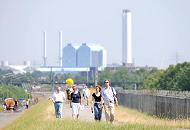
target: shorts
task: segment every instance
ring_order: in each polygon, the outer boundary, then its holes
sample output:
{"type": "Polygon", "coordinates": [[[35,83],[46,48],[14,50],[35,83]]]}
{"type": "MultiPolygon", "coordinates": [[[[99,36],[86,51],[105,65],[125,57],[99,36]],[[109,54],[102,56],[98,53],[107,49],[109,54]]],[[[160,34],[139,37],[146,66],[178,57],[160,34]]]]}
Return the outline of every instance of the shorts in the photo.
{"type": "Polygon", "coordinates": [[[72,115],[79,115],[79,111],[81,106],[80,103],[73,103],[72,101],[72,115]]]}

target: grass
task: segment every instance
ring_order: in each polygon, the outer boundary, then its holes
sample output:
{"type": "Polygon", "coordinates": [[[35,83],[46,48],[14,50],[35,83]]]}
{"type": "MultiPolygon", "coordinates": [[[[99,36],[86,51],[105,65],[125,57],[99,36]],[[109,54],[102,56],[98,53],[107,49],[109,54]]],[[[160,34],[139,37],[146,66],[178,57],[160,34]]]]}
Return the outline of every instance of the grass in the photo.
{"type": "Polygon", "coordinates": [[[145,125],[148,126],[166,126],[172,128],[177,128],[190,129],[190,120],[188,119],[178,119],[174,120],[168,119],[159,118],[154,116],[146,115],[148,114],[141,113],[135,110],[133,110],[126,108],[122,107],[118,107],[116,110],[117,116],[117,120],[120,122],[127,122],[131,124],[145,125]]]}
{"type": "MultiPolygon", "coordinates": [[[[174,123],[175,125],[172,124],[172,121],[163,120],[156,118],[128,109],[122,107],[118,107],[116,111],[117,115],[116,120],[119,122],[114,125],[110,124],[108,124],[105,122],[89,122],[78,120],[77,121],[70,119],[66,118],[60,119],[55,119],[52,107],[52,103],[51,105],[50,102],[45,101],[41,101],[41,102],[31,108],[23,113],[23,115],[8,126],[3,129],[6,130],[171,130],[177,128],[177,127],[186,126],[188,127],[190,125],[180,125],[180,123],[176,122],[174,123]]],[[[186,122],[181,122],[182,124],[186,122]]],[[[188,124],[190,124],[189,121],[188,124]]]]}

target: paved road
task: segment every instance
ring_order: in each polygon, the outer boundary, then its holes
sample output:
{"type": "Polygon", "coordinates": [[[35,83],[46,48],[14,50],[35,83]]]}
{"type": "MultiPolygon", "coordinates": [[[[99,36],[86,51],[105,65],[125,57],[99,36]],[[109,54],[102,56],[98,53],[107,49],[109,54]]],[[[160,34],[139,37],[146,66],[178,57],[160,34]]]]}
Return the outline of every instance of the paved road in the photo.
{"type": "MultiPolygon", "coordinates": [[[[91,112],[91,107],[89,106],[84,106],[84,109],[82,110],[80,110],[79,117],[80,120],[89,121],[94,121],[94,113],[91,112]]],[[[63,118],[72,118],[72,109],[70,107],[69,103],[64,103],[63,108],[63,118]]],[[[53,103],[50,107],[51,110],[49,112],[55,113],[54,112],[53,103]]],[[[105,121],[104,111],[102,114],[102,120],[105,121]]]]}
{"type": "MultiPolygon", "coordinates": [[[[11,123],[20,116],[21,116],[24,111],[24,107],[20,109],[19,112],[7,112],[9,111],[5,112],[0,112],[0,130],[7,125],[11,123]]],[[[42,93],[38,94],[32,96],[34,97],[36,97],[41,98],[39,99],[46,97],[43,95],[47,95],[50,96],[47,94],[40,94],[42,93]]]]}
{"type": "Polygon", "coordinates": [[[17,118],[23,113],[21,112],[1,112],[0,115],[0,129],[4,127],[9,124],[17,118]]]}

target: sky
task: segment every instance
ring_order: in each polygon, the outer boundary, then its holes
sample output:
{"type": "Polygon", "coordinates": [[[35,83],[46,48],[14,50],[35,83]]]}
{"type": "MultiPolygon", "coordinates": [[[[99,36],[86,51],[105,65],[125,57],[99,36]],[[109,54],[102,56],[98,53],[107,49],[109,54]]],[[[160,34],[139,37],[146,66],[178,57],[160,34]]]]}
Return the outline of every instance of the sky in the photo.
{"type": "Polygon", "coordinates": [[[116,63],[121,64],[122,62],[122,20],[121,15],[123,9],[129,9],[132,13],[132,30],[133,58],[136,66],[155,66],[161,68],[165,68],[169,65],[178,62],[190,61],[190,0],[0,0],[0,61],[9,61],[10,64],[23,64],[23,62],[28,60],[35,65],[42,65],[43,53],[43,31],[47,31],[47,55],[48,65],[58,65],[59,41],[59,35],[58,33],[61,29],[63,33],[63,40],[64,46],[68,43],[78,43],[79,45],[83,43],[93,43],[101,45],[107,50],[107,60],[108,64],[116,63]]]}

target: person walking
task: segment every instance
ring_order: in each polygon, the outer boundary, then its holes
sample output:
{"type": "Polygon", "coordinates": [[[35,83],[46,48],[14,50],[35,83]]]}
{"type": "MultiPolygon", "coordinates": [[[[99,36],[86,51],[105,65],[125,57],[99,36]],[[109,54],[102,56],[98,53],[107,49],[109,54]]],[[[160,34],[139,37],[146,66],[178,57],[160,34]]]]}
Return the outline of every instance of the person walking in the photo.
{"type": "Polygon", "coordinates": [[[88,106],[89,105],[88,101],[89,103],[90,91],[89,89],[84,83],[83,88],[83,94],[84,102],[85,100],[86,104],[84,104],[88,106]]]}
{"type": "Polygon", "coordinates": [[[56,92],[54,92],[52,98],[51,99],[54,104],[55,112],[56,119],[57,118],[62,118],[63,114],[62,116],[62,112],[63,110],[62,111],[63,107],[63,101],[64,101],[66,97],[65,98],[65,94],[62,90],[61,92],[61,88],[59,85],[56,89],[56,92]]]}
{"type": "Polygon", "coordinates": [[[73,92],[71,94],[70,106],[72,109],[72,115],[73,119],[76,119],[77,118],[78,120],[79,116],[79,111],[81,107],[81,95],[79,91],[78,90],[77,86],[75,85],[72,86],[73,92]]]}
{"type": "Polygon", "coordinates": [[[26,109],[30,108],[29,107],[29,99],[27,99],[26,102],[26,109]]]}
{"type": "Polygon", "coordinates": [[[104,101],[104,105],[105,113],[106,121],[109,122],[113,123],[114,119],[115,109],[114,102],[114,98],[116,98],[116,92],[114,88],[110,86],[110,82],[109,80],[105,80],[104,83],[105,84],[105,88],[103,88],[102,93],[102,97],[104,101]]]}
{"type": "Polygon", "coordinates": [[[94,114],[94,119],[100,121],[102,116],[102,106],[103,102],[101,94],[101,87],[102,86],[98,85],[96,87],[96,92],[92,94],[92,100],[93,108],[92,106],[94,114]]]}

